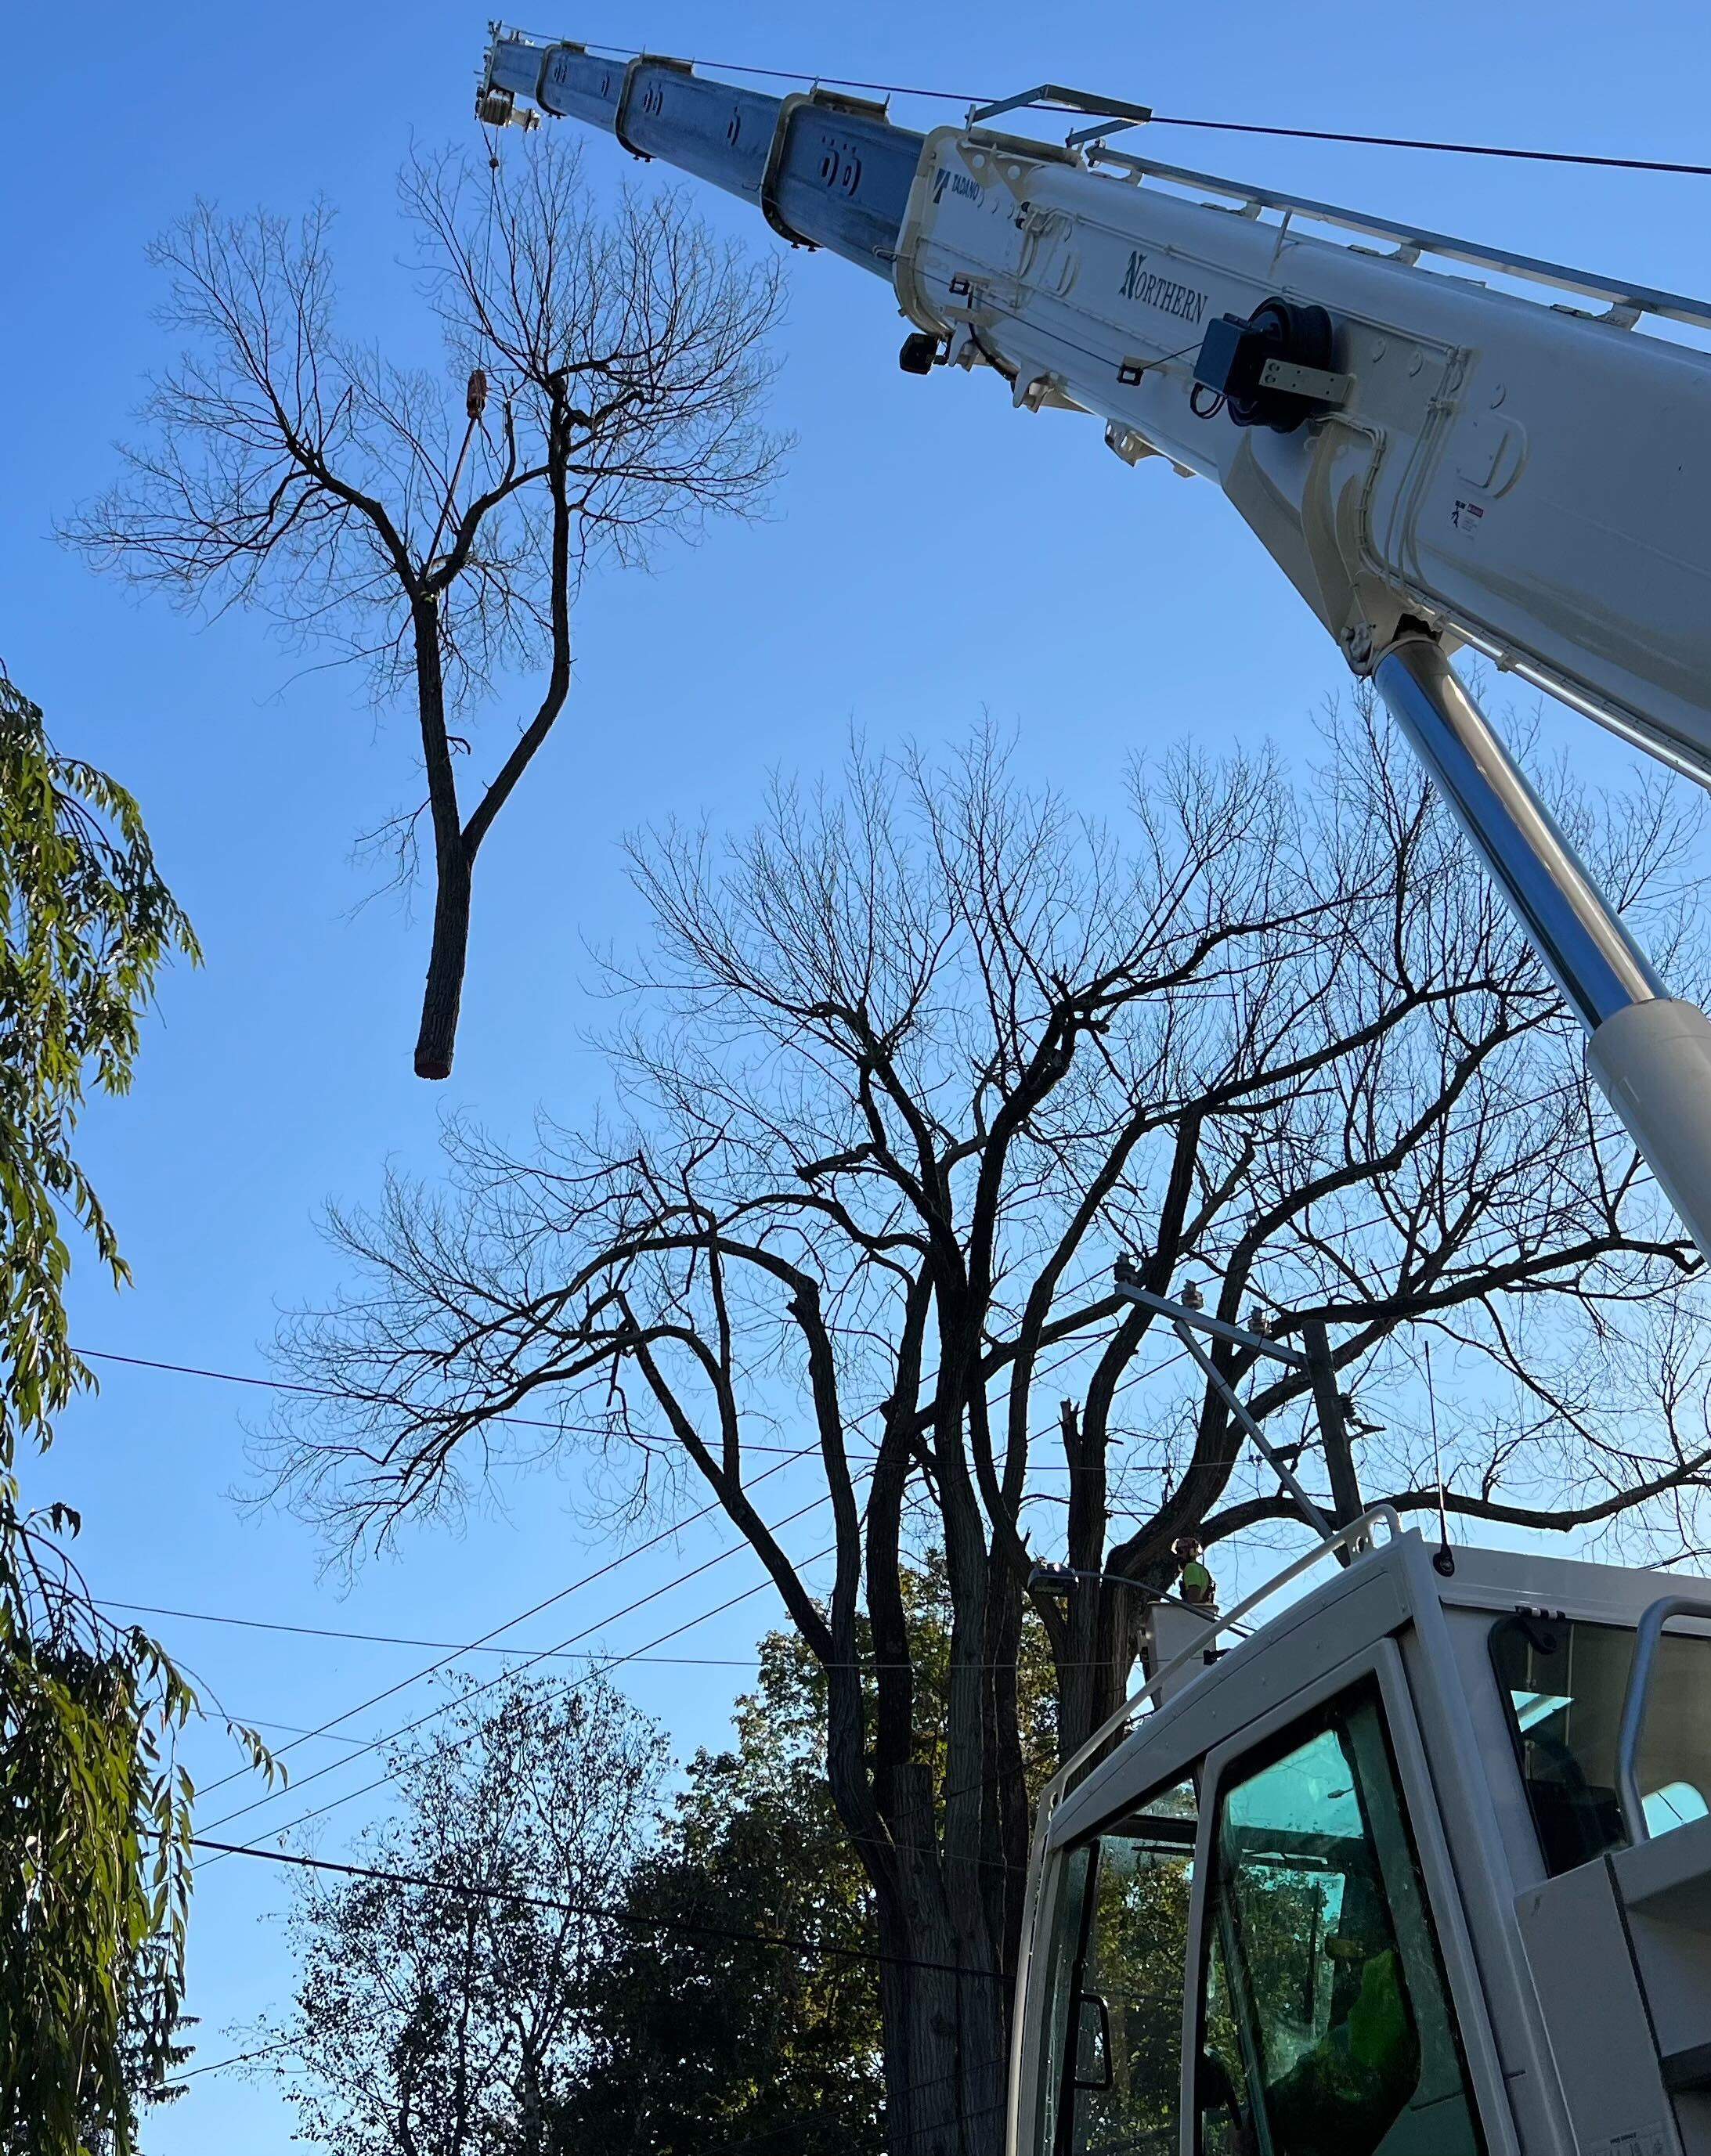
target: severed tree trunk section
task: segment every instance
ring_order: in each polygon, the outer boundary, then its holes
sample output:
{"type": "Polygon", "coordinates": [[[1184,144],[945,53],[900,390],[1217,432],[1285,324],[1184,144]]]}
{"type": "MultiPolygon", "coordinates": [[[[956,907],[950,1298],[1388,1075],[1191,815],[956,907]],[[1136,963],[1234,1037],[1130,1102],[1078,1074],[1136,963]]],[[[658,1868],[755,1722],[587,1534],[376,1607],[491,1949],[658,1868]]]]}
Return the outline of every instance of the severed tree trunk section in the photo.
{"type": "Polygon", "coordinates": [[[439,866],[432,937],[414,1062],[415,1075],[426,1080],[445,1080],[451,1073],[468,948],[472,878],[471,866],[460,844],[450,860],[439,866]]]}

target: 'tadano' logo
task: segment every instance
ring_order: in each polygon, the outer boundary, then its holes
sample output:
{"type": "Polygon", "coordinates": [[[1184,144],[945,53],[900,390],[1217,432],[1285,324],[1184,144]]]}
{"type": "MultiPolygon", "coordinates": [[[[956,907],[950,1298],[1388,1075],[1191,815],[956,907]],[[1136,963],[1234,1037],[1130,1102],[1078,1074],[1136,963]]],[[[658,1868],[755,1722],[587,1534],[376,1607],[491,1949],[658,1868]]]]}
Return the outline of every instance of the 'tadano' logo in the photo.
{"type": "Polygon", "coordinates": [[[1147,257],[1143,250],[1130,250],[1127,267],[1118,289],[1121,297],[1162,311],[1197,327],[1202,321],[1208,305],[1207,295],[1200,290],[1145,270],[1147,257]]]}
{"type": "Polygon", "coordinates": [[[933,185],[933,199],[935,208],[941,203],[948,192],[976,200],[983,197],[984,190],[981,184],[947,166],[942,166],[935,169],[933,185]]]}

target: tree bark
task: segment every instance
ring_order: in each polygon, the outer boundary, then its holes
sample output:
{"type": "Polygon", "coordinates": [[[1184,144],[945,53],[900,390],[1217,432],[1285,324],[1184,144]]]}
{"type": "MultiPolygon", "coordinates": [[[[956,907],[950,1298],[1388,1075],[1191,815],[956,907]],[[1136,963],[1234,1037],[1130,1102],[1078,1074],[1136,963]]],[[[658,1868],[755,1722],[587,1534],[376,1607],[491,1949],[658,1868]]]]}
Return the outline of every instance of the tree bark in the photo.
{"type": "Polygon", "coordinates": [[[472,860],[463,834],[445,716],[438,604],[432,596],[417,596],[412,611],[419,721],[434,848],[436,892],[433,932],[414,1062],[415,1073],[424,1079],[443,1080],[450,1075],[468,945],[472,860]]]}
{"type": "Polygon", "coordinates": [[[425,1080],[445,1080],[451,1073],[467,954],[472,877],[460,845],[455,855],[439,864],[432,937],[414,1061],[415,1075],[425,1080]]]}
{"type": "Polygon", "coordinates": [[[445,721],[437,603],[432,597],[417,604],[415,622],[419,700],[435,847],[436,891],[434,925],[414,1065],[418,1077],[444,1081],[451,1072],[466,962],[474,865],[485,836],[563,711],[571,685],[570,588],[573,513],[567,490],[570,430],[561,388],[557,393],[547,466],[548,486],[553,506],[550,607],[551,662],[540,707],[465,824],[461,819],[445,721]]]}

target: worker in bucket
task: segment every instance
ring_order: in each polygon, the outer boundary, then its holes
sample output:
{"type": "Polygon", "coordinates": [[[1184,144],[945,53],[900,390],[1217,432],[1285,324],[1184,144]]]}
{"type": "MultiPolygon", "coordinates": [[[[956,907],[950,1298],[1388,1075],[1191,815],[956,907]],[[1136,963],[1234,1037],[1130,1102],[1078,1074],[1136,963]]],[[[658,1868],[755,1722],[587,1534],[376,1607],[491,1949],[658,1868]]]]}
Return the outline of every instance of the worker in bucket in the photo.
{"type": "Polygon", "coordinates": [[[1202,1545],[1197,1536],[1182,1535],[1173,1544],[1173,1553],[1179,1564],[1179,1590],[1181,1601],[1189,1605],[1210,1607],[1216,1603],[1216,1582],[1203,1560],[1202,1545]]]}

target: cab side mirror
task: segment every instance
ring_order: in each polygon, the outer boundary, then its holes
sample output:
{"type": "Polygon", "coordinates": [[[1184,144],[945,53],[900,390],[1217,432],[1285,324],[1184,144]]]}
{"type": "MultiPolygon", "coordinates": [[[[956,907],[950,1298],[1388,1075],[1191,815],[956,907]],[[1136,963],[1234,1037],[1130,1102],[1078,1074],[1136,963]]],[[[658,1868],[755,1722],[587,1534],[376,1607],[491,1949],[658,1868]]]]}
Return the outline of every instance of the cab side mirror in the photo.
{"type": "Polygon", "coordinates": [[[1234,2109],[1237,2102],[1235,2080],[1225,2061],[1215,2051],[1203,2049],[1200,2055],[1196,2080],[1197,2107],[1201,2112],[1234,2109]]]}
{"type": "Polygon", "coordinates": [[[1077,2039],[1073,2085],[1077,2090],[1102,2091],[1111,2089],[1113,2081],[1111,2030],[1108,2007],[1104,1997],[1095,1992],[1084,1990],[1078,1993],[1076,2001],[1077,2039]]]}

